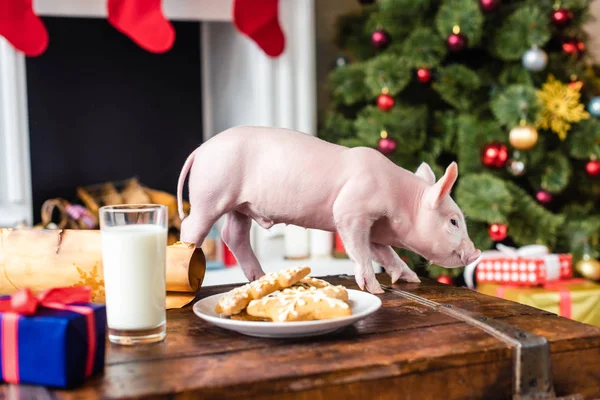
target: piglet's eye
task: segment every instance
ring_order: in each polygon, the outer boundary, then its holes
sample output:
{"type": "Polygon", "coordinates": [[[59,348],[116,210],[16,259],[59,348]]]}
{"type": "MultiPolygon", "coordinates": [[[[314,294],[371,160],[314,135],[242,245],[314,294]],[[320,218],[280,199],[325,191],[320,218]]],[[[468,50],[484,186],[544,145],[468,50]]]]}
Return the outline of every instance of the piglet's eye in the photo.
{"type": "Polygon", "coordinates": [[[450,221],[452,225],[455,225],[453,226],[458,227],[458,221],[455,219],[451,219],[450,221]]]}

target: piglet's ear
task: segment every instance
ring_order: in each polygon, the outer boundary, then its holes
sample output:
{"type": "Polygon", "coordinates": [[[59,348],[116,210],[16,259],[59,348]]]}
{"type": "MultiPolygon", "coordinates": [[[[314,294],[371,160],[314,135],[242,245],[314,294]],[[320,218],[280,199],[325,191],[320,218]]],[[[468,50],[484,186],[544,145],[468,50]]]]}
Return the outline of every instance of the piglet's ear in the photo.
{"type": "Polygon", "coordinates": [[[425,180],[428,184],[432,185],[435,184],[435,175],[430,166],[425,162],[424,162],[422,163],[421,163],[417,170],[416,169],[415,175],[420,177],[425,180]]]}
{"type": "Polygon", "coordinates": [[[450,194],[450,192],[458,176],[458,170],[456,162],[452,162],[447,168],[442,178],[432,186],[427,189],[424,195],[427,203],[431,208],[437,208],[443,199],[450,194]]]}

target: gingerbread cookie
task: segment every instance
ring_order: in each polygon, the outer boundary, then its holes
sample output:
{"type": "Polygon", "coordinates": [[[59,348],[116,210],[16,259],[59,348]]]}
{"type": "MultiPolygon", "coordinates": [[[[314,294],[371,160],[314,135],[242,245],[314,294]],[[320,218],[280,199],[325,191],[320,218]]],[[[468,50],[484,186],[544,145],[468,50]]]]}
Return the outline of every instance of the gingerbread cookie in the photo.
{"type": "Polygon", "coordinates": [[[253,299],[260,299],[269,294],[282,289],[287,288],[298,282],[310,273],[310,268],[305,266],[291,268],[278,272],[266,274],[261,278],[225,293],[219,300],[215,308],[215,312],[219,314],[231,315],[241,313],[253,299]]]}
{"type": "Polygon", "coordinates": [[[269,318],[274,322],[306,321],[313,320],[321,320],[342,317],[351,315],[352,311],[347,303],[341,300],[334,298],[328,296],[323,290],[312,287],[308,289],[298,287],[294,289],[285,289],[279,293],[268,296],[258,300],[252,300],[249,304],[246,311],[250,315],[263,318],[269,318]]]}
{"type": "Polygon", "coordinates": [[[325,294],[329,296],[343,301],[348,302],[348,293],[345,287],[341,285],[333,285],[330,283],[321,279],[306,276],[292,288],[299,287],[303,287],[307,289],[311,287],[324,290],[325,294]]]}
{"type": "Polygon", "coordinates": [[[250,315],[245,311],[241,311],[240,313],[231,315],[230,319],[234,320],[249,321],[266,322],[270,321],[269,319],[265,318],[252,316],[250,315]]]}

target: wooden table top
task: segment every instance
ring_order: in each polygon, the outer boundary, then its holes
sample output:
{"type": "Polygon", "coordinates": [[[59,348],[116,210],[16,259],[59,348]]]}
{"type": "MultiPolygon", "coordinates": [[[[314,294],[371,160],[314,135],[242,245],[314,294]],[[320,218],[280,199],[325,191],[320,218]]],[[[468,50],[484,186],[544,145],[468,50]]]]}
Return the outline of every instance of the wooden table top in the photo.
{"type": "MultiPolygon", "coordinates": [[[[198,318],[190,307],[168,311],[167,340],[161,343],[136,347],[108,346],[104,374],[90,378],[81,388],[68,391],[21,385],[2,385],[0,392],[3,398],[15,397],[49,399],[127,398],[262,399],[406,398],[431,399],[467,398],[503,399],[511,397],[512,351],[507,345],[479,329],[387,290],[381,297],[384,305],[376,313],[338,333],[318,337],[298,339],[266,339],[250,337],[216,327],[198,318]]],[[[590,382],[600,382],[600,329],[563,318],[547,312],[464,289],[426,281],[420,284],[398,283],[395,287],[437,302],[445,303],[501,320],[547,338],[551,345],[552,367],[557,395],[580,393],[588,396],[600,396],[600,387],[591,387],[590,382]]],[[[202,287],[198,299],[229,290],[234,286],[202,287]]],[[[324,278],[333,283],[356,289],[353,277],[342,276],[324,278]]],[[[388,276],[378,275],[380,282],[389,284],[388,276]]]]}

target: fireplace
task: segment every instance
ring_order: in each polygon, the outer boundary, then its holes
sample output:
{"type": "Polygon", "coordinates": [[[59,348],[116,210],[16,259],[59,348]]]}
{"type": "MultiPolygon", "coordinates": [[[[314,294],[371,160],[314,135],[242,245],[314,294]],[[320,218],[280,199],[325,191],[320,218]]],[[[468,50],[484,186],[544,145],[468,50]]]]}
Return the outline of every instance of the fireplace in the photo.
{"type": "Polygon", "coordinates": [[[200,23],[195,21],[174,21],[177,39],[171,51],[161,54],[152,54],[142,49],[100,18],[45,17],[44,21],[53,43],[41,57],[26,58],[29,138],[32,189],[33,222],[40,222],[40,208],[46,199],[58,197],[75,200],[75,187],[110,181],[120,181],[135,176],[142,182],[152,188],[175,193],[177,178],[183,161],[192,150],[202,142],[201,40],[200,23]]]}
{"type": "Polygon", "coordinates": [[[34,0],[34,9],[44,20],[50,34],[50,47],[41,57],[27,59],[0,37],[0,228],[23,223],[31,225],[38,222],[40,205],[44,198],[73,195],[76,185],[138,176],[142,183],[173,192],[178,172],[189,151],[215,134],[229,127],[243,124],[285,127],[316,134],[316,101],[314,0],[280,0],[280,19],[286,38],[286,51],[275,60],[265,55],[256,44],[236,30],[232,23],[232,0],[163,0],[163,12],[176,28],[175,46],[169,53],[158,55],[145,52],[107,24],[106,0],[34,0]],[[118,158],[111,161],[110,153],[118,158]]]}

